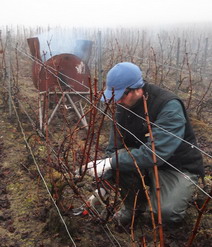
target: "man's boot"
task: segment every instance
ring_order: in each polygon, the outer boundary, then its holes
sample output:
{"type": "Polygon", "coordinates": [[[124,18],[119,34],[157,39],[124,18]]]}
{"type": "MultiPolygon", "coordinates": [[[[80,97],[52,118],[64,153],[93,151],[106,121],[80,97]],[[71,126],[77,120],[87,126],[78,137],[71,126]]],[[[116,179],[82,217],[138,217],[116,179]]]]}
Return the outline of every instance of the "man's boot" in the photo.
{"type": "MultiPolygon", "coordinates": [[[[115,213],[114,217],[119,225],[130,225],[132,221],[132,217],[134,214],[135,218],[135,222],[136,221],[140,214],[145,212],[147,203],[145,192],[144,192],[140,176],[136,173],[137,172],[133,173],[120,172],[119,175],[119,179],[120,195],[123,201],[121,209],[115,213]],[[136,206],[134,210],[135,199],[136,201],[136,206]]],[[[144,170],[142,174],[145,174],[144,170]]]]}
{"type": "Polygon", "coordinates": [[[136,222],[138,218],[142,213],[144,213],[146,210],[146,201],[145,197],[141,196],[141,194],[138,196],[136,206],[134,209],[134,204],[135,196],[131,194],[130,196],[125,197],[124,202],[121,207],[119,211],[118,211],[114,214],[114,218],[117,222],[119,226],[126,226],[131,224],[133,215],[134,215],[135,219],[136,222]]]}

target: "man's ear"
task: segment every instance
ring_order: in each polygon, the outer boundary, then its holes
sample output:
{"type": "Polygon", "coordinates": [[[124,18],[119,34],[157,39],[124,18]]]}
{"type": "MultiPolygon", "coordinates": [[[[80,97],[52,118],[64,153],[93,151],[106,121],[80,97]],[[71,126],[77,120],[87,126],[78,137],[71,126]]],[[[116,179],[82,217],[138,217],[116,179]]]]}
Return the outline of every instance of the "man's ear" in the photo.
{"type": "Polygon", "coordinates": [[[139,88],[135,90],[136,94],[136,95],[141,96],[143,95],[143,89],[141,88],[139,88]]]}

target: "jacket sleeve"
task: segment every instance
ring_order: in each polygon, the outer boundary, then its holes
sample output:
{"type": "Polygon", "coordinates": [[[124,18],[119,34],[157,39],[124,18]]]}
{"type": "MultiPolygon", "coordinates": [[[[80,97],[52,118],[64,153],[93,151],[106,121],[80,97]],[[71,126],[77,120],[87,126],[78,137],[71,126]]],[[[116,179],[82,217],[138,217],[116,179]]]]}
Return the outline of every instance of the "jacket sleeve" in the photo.
{"type": "MultiPolygon", "coordinates": [[[[181,103],[177,100],[171,100],[166,104],[158,115],[156,121],[153,123],[181,138],[184,138],[185,129],[185,125],[186,121],[181,103]]],[[[152,131],[156,152],[160,157],[167,161],[174,153],[182,141],[179,139],[152,124],[152,131]]],[[[150,149],[150,150],[145,146],[141,144],[140,148],[135,148],[131,149],[131,155],[133,155],[140,169],[153,167],[153,161],[151,149],[151,141],[149,137],[146,144],[150,149]]],[[[136,169],[132,158],[128,152],[122,150],[122,152],[118,153],[118,157],[119,169],[124,172],[133,171],[136,169]]],[[[114,155],[112,157],[112,169],[116,169],[116,159],[114,155]]],[[[157,157],[157,165],[159,166],[163,165],[164,161],[157,157]]]]}

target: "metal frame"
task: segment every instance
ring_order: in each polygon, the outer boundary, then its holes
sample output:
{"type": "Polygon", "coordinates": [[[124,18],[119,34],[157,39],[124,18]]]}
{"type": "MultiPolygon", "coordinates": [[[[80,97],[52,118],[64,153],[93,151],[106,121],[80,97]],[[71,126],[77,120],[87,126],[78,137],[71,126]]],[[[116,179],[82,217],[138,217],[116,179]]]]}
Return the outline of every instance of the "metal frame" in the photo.
{"type": "Polygon", "coordinates": [[[83,95],[88,95],[91,93],[87,92],[50,92],[44,91],[39,93],[39,124],[40,130],[46,129],[47,124],[48,126],[55,115],[64,98],[66,98],[70,104],[72,106],[70,107],[66,106],[68,105],[64,105],[66,109],[74,109],[82,124],[85,128],[87,131],[88,127],[88,124],[85,116],[84,115],[84,111],[81,102],[81,98],[78,102],[80,107],[79,106],[80,110],[76,105],[76,104],[72,99],[71,95],[77,96],[78,94],[83,95]],[[59,99],[51,114],[50,115],[47,120],[44,120],[44,114],[43,116],[44,109],[42,108],[46,107],[44,105],[45,97],[48,95],[57,95],[59,99]]]}

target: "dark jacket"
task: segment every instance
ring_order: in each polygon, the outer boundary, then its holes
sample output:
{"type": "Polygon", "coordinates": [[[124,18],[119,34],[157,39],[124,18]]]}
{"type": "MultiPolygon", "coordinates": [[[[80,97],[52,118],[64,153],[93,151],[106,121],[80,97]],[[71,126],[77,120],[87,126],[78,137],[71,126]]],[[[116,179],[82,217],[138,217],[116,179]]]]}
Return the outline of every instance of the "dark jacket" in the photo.
{"type": "MultiPolygon", "coordinates": [[[[170,132],[178,136],[191,144],[196,145],[196,139],[186,111],[183,103],[176,95],[153,84],[146,83],[143,88],[144,92],[147,97],[148,113],[149,113],[150,121],[156,124],[170,132]]],[[[132,155],[135,157],[140,168],[145,168],[152,167],[153,164],[152,159],[152,153],[143,146],[141,142],[145,143],[148,147],[152,147],[150,140],[147,136],[148,131],[144,113],[143,100],[139,100],[131,109],[132,113],[120,106],[117,109],[116,119],[119,124],[129,131],[129,132],[120,128],[125,143],[131,150],[132,155]],[[143,119],[137,117],[134,113],[142,117],[143,119]]],[[[204,175],[204,172],[201,153],[190,145],[167,133],[153,125],[152,128],[156,149],[156,153],[161,157],[182,171],[188,171],[194,174],[204,175]]],[[[132,163],[132,159],[126,151],[121,153],[118,155],[119,165],[120,169],[128,171],[135,168],[129,163],[132,163]]],[[[115,151],[113,130],[112,130],[109,144],[107,150],[110,154],[115,151]]],[[[157,157],[159,169],[166,169],[171,167],[158,158],[157,157]]],[[[120,138],[117,138],[117,149],[124,148],[120,138]]],[[[115,170],[116,164],[116,159],[113,153],[112,166],[115,170]]]]}

